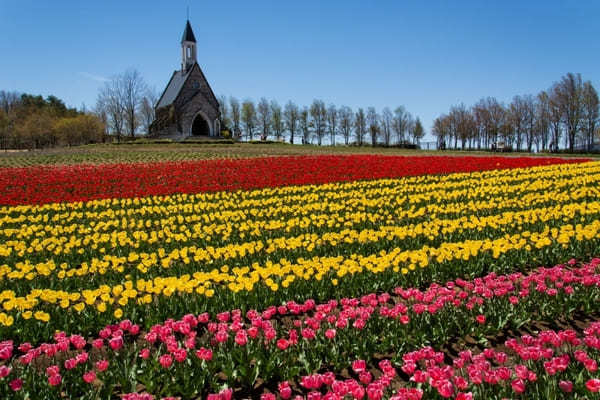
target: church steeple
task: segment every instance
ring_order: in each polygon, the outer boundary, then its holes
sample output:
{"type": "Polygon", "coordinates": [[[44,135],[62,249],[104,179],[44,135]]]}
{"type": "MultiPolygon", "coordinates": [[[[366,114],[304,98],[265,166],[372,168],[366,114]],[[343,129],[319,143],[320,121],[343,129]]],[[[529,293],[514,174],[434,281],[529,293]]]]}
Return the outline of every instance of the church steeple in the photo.
{"type": "Polygon", "coordinates": [[[187,20],[185,29],[184,30],[181,42],[182,52],[182,72],[187,72],[190,67],[197,61],[196,54],[196,40],[189,20],[187,20]]]}

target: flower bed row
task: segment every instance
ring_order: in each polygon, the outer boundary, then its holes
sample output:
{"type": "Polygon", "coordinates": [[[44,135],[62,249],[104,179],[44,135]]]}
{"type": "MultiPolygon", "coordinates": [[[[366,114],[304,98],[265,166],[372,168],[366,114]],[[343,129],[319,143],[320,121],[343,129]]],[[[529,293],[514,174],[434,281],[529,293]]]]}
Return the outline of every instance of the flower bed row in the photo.
{"type": "Polygon", "coordinates": [[[214,191],[248,189],[289,185],[321,184],[331,182],[386,178],[414,175],[477,171],[493,169],[525,167],[586,161],[576,159],[508,157],[436,157],[363,155],[331,156],[277,157],[234,160],[230,159],[176,162],[37,167],[23,168],[0,168],[0,204],[39,204],[84,201],[94,199],[133,197],[214,191]]]}
{"type": "MultiPolygon", "coordinates": [[[[413,400],[443,398],[460,400],[509,398],[515,396],[525,396],[530,399],[586,398],[596,398],[600,388],[598,365],[600,358],[600,322],[593,322],[580,336],[575,330],[545,330],[534,336],[530,335],[507,339],[502,350],[489,347],[477,352],[465,349],[449,361],[446,353],[436,351],[430,346],[403,355],[401,363],[397,366],[389,360],[381,360],[373,374],[364,360],[356,360],[351,363],[351,376],[346,379],[331,371],[302,376],[297,387],[304,396],[297,394],[294,398],[289,381],[279,383],[277,392],[263,394],[260,400],[291,399],[331,400],[344,398],[378,400],[385,398],[392,400],[413,400]],[[399,378],[399,374],[405,375],[409,382],[399,378]]],[[[216,400],[230,395],[229,391],[211,395],[216,400]]],[[[138,396],[152,398],[150,394],[140,395],[131,395],[133,399],[138,396]]]]}
{"type": "Polygon", "coordinates": [[[425,290],[398,288],[391,293],[372,294],[319,304],[311,300],[299,304],[292,301],[280,306],[273,306],[261,312],[235,310],[212,316],[206,313],[186,316],[180,320],[169,320],[146,331],[128,320],[103,328],[98,336],[86,339],[82,336],[57,333],[53,342],[37,345],[7,341],[0,343],[0,375],[4,374],[0,390],[5,396],[25,396],[31,392],[51,394],[61,390],[90,397],[110,393],[118,387],[121,392],[135,391],[140,383],[151,393],[192,397],[211,392],[225,384],[231,387],[252,388],[259,378],[270,382],[288,380],[300,374],[310,374],[325,367],[342,368],[352,359],[369,357],[373,354],[398,354],[392,360],[397,363],[401,354],[429,343],[444,343],[453,337],[469,334],[478,337],[507,325],[515,327],[535,318],[552,318],[578,310],[589,312],[596,311],[600,292],[600,258],[576,267],[575,262],[550,268],[541,268],[529,274],[490,275],[470,281],[459,279],[444,285],[434,284],[425,290]],[[45,373],[45,380],[38,376],[45,373]]]}

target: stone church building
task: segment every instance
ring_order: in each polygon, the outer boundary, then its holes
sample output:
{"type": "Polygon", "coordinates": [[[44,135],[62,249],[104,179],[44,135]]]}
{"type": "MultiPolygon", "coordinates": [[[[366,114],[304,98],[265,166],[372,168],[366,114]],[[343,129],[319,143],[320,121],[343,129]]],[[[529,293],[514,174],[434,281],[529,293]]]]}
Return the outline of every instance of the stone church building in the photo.
{"type": "Polygon", "coordinates": [[[220,111],[217,99],[212,90],[197,61],[197,51],[196,40],[188,19],[181,41],[182,56],[181,69],[174,71],[166,87],[155,106],[155,119],[149,128],[151,137],[169,138],[179,140],[195,136],[214,137],[220,137],[220,111]]]}

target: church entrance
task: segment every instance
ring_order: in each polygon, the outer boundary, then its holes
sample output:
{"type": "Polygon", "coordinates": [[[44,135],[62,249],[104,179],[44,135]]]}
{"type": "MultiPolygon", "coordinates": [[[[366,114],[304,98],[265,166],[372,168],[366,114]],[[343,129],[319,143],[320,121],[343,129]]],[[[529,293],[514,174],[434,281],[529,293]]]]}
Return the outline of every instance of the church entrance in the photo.
{"type": "Polygon", "coordinates": [[[207,122],[202,116],[203,115],[198,114],[194,120],[193,122],[192,129],[192,135],[195,136],[210,136],[210,130],[209,126],[207,122]]]}

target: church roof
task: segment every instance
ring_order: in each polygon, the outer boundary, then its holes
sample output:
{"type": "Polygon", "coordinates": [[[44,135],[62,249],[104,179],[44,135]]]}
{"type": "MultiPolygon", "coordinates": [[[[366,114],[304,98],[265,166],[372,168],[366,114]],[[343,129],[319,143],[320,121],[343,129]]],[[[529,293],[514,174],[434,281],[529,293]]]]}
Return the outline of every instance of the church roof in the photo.
{"type": "Polygon", "coordinates": [[[213,101],[218,104],[218,101],[216,97],[197,62],[195,62],[193,66],[185,71],[175,70],[170,80],[160,98],[155,108],[157,109],[172,104],[177,98],[187,79],[195,68],[199,68],[198,69],[202,78],[208,87],[211,96],[213,101]]]}
{"type": "Polygon", "coordinates": [[[165,90],[162,95],[157,104],[156,108],[158,108],[170,105],[177,97],[186,80],[192,69],[192,67],[185,72],[180,70],[175,71],[165,90]]]}
{"type": "Polygon", "coordinates": [[[186,25],[182,38],[182,42],[187,41],[192,42],[196,42],[196,40],[189,21],[188,19],[186,25]]]}

